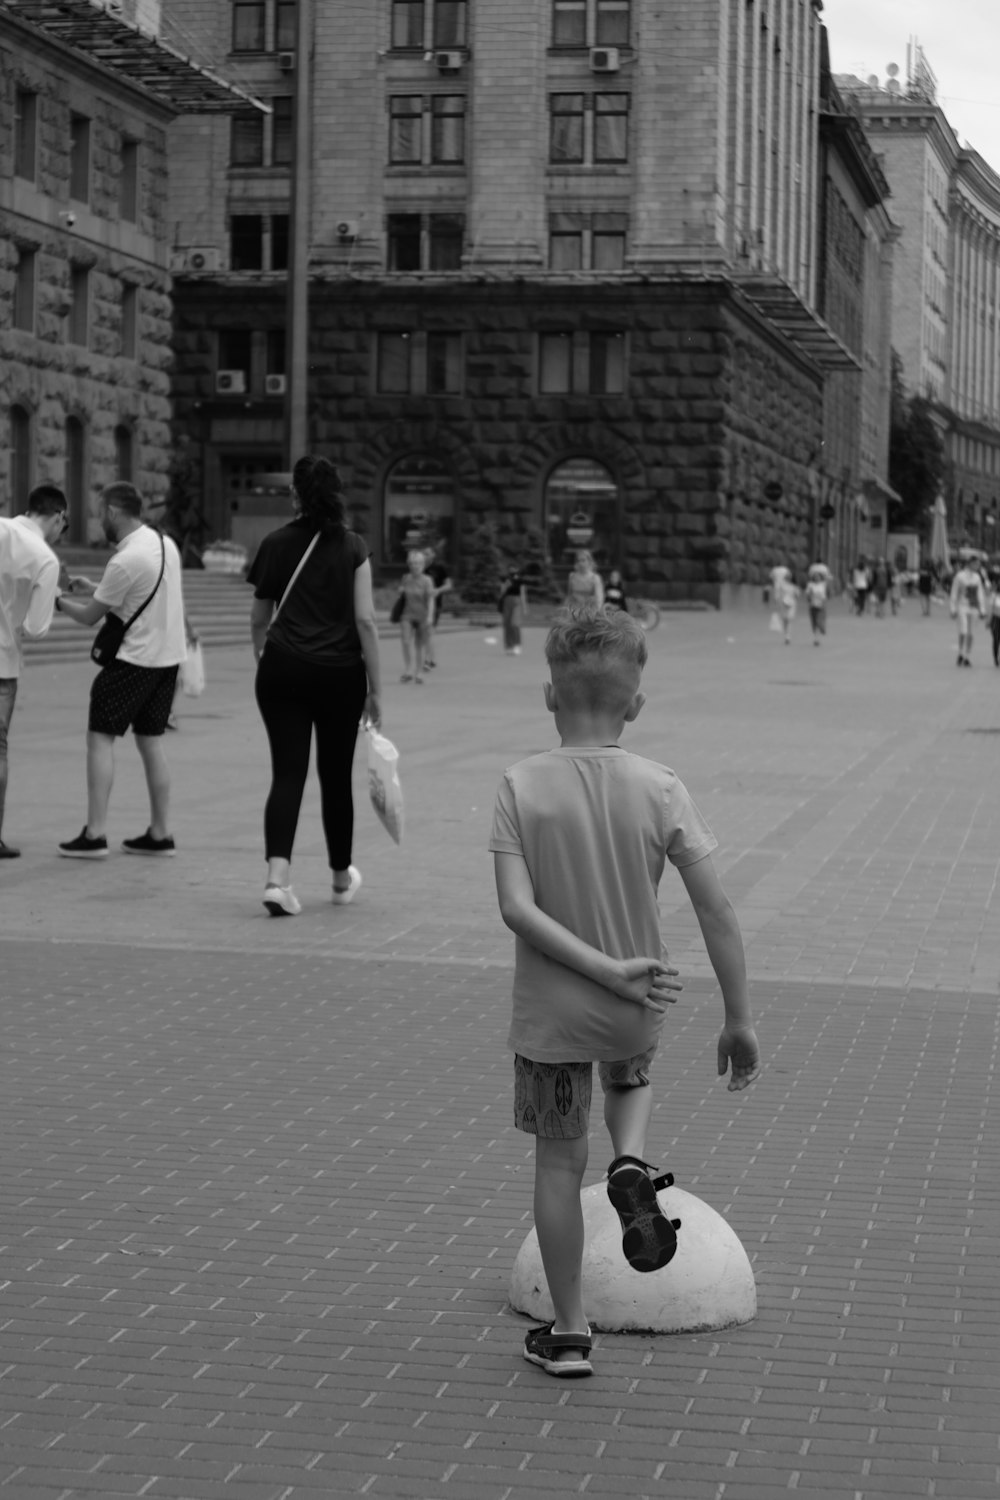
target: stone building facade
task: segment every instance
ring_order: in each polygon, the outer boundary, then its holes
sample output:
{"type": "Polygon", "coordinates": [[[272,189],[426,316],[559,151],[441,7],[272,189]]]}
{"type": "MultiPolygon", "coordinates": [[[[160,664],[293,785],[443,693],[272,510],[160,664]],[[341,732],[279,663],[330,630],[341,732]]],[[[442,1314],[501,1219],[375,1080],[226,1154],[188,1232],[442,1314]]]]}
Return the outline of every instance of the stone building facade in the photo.
{"type": "Polygon", "coordinates": [[[70,502],[70,540],[85,544],[100,539],[95,510],[98,489],[118,477],[132,480],[150,497],[164,492],[170,449],[171,286],[167,250],[167,124],[180,108],[253,107],[252,102],[159,48],[125,22],[73,0],[61,6],[61,20],[39,20],[37,7],[12,1],[0,9],[0,416],[7,441],[0,445],[0,513],[18,512],[33,485],[46,479],[64,485],[70,502]]]}
{"type": "Polygon", "coordinates": [[[893,220],[900,226],[892,300],[893,338],[908,391],[930,399],[944,438],[949,468],[947,496],[951,537],[991,551],[1000,548],[1000,216],[1000,177],[974,150],[961,145],[935,98],[932,79],[925,71],[904,92],[894,80],[865,82],[848,76],[837,80],[842,93],[858,110],[890,184],[893,220]]]}
{"type": "MultiPolygon", "coordinates": [[[[407,543],[424,531],[449,537],[458,573],[470,533],[487,517],[513,550],[530,526],[542,530],[558,568],[585,534],[603,567],[622,563],[632,585],[657,595],[719,602],[765,577],[777,555],[804,567],[815,545],[825,377],[831,368],[859,372],[861,362],[817,312],[820,22],[815,0],[712,0],[666,8],[656,0],[379,0],[315,8],[310,63],[309,443],[339,461],[381,571],[401,567],[407,543]]],[[[179,121],[172,128],[177,416],[214,530],[253,543],[284,506],[268,477],[285,465],[285,261],[292,175],[288,131],[296,79],[289,7],[276,0],[176,0],[173,9],[218,65],[233,66],[275,107],[269,126],[179,121]]]]}

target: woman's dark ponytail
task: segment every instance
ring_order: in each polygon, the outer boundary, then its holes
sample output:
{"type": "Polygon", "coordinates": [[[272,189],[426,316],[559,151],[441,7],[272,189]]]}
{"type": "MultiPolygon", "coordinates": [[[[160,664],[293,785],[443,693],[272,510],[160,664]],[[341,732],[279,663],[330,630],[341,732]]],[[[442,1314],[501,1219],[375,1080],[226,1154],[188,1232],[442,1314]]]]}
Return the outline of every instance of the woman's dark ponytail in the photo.
{"type": "Polygon", "coordinates": [[[326,535],[342,536],[346,529],[346,510],[340,474],[330,461],[322,457],[304,456],[296,462],[293,472],[293,481],[304,515],[314,523],[317,530],[326,535]]]}

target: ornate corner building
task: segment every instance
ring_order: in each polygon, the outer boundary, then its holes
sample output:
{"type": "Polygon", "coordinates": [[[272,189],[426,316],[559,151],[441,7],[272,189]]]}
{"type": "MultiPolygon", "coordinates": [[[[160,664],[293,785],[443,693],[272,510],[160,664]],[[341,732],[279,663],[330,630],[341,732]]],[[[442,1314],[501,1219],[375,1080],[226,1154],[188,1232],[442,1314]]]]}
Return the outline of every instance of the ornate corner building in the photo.
{"type": "Polygon", "coordinates": [[[843,203],[866,253],[822,270],[821,237],[828,218],[828,162],[858,155],[858,142],[820,139],[823,34],[817,0],[461,0],[311,0],[301,43],[294,0],[173,0],[171,10],[222,72],[235,67],[272,113],[178,120],[170,126],[176,421],[200,476],[204,510],[215,531],[250,543],[284,516],[270,477],[287,467],[289,227],[293,179],[308,196],[308,382],[307,442],[340,464],[378,569],[396,569],[417,537],[448,538],[458,568],[470,534],[488,518],[507,547],[540,530],[557,569],[585,542],[602,566],[622,565],[632,585],[657,596],[721,602],[783,559],[798,566],[832,551],[868,465],[884,474],[888,423],[863,453],[857,417],[867,362],[889,345],[865,323],[886,306],[890,229],[871,164],[844,170],[843,203]],[[831,376],[850,394],[827,399],[831,376]],[[299,92],[307,128],[296,129],[299,92]]]}
{"type": "Polygon", "coordinates": [[[98,539],[94,497],[101,486],[119,477],[135,481],[151,496],[165,489],[170,447],[171,282],[168,265],[167,126],[179,111],[255,110],[253,98],[197,67],[154,37],[157,9],[150,0],[110,9],[75,0],[1,0],[0,15],[0,420],[7,432],[0,463],[5,480],[0,510],[18,511],[32,485],[46,479],[64,485],[70,502],[70,540],[82,544],[98,539]]]}

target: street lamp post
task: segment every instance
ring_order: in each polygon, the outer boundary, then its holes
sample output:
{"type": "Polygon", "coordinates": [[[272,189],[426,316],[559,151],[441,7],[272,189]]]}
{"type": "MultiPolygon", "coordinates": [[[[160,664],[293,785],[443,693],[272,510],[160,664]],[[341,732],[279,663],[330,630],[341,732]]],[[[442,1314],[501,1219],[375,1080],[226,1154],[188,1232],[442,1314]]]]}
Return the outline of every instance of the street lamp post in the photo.
{"type": "Polygon", "coordinates": [[[313,44],[313,0],[297,0],[297,19],[294,82],[293,131],[286,318],[287,336],[285,414],[285,463],[289,471],[308,446],[308,312],[311,205],[311,75],[313,44]]]}

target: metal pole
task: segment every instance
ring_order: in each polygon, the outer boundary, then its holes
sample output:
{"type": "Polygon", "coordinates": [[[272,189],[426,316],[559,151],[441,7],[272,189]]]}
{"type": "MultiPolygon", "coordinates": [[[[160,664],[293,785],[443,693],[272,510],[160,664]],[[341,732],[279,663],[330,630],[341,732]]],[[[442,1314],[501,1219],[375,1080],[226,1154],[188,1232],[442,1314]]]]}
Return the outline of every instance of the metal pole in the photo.
{"type": "Polygon", "coordinates": [[[285,461],[288,471],[308,449],[308,286],[311,208],[311,77],[313,43],[313,0],[298,0],[294,79],[293,134],[287,287],[286,339],[285,461]]]}

